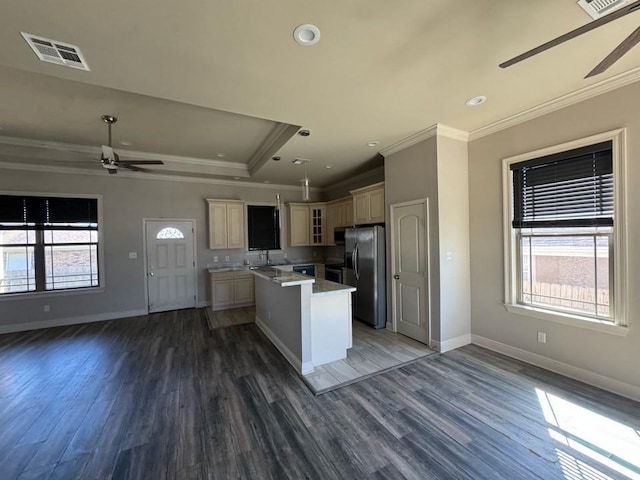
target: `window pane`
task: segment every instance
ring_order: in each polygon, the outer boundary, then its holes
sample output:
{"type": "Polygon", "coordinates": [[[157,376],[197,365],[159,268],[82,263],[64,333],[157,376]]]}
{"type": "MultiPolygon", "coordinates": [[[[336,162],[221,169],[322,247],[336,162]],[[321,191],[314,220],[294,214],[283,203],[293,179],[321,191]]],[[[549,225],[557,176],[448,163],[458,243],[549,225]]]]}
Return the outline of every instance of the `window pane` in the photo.
{"type": "Polygon", "coordinates": [[[610,305],[609,291],[610,268],[609,245],[609,237],[596,237],[597,253],[597,305],[598,315],[607,316],[611,316],[610,305]]]}
{"type": "Polygon", "coordinates": [[[35,282],[34,251],[34,247],[17,246],[13,247],[9,246],[0,246],[0,294],[34,291],[36,287],[35,282]]]}
{"type": "Polygon", "coordinates": [[[521,302],[558,308],[594,315],[609,316],[609,284],[608,235],[577,235],[575,236],[535,236],[522,238],[522,246],[523,280],[521,302]],[[530,279],[525,277],[525,272],[530,275],[530,279]],[[530,240],[530,259],[528,249],[530,240]],[[530,271],[526,272],[527,267],[530,271]]]}
{"type": "Polygon", "coordinates": [[[157,233],[156,239],[184,239],[184,235],[179,229],[172,227],[166,227],[161,230],[157,233]]]}
{"type": "Polygon", "coordinates": [[[530,237],[523,236],[521,239],[521,278],[522,300],[525,303],[531,303],[532,300],[531,295],[531,279],[530,275],[531,271],[531,267],[530,244],[531,244],[530,237]]]}
{"type": "Polygon", "coordinates": [[[84,243],[88,243],[97,242],[97,231],[85,230],[45,230],[45,243],[48,244],[84,243]]]}
{"type": "Polygon", "coordinates": [[[47,246],[45,249],[45,260],[46,266],[45,273],[46,289],[51,290],[97,286],[98,282],[97,253],[97,245],[89,245],[73,246],[65,245],[59,246],[47,246]]]}
{"type": "Polygon", "coordinates": [[[0,245],[16,245],[35,244],[35,231],[31,230],[25,230],[21,229],[19,230],[0,230],[0,245]]]}

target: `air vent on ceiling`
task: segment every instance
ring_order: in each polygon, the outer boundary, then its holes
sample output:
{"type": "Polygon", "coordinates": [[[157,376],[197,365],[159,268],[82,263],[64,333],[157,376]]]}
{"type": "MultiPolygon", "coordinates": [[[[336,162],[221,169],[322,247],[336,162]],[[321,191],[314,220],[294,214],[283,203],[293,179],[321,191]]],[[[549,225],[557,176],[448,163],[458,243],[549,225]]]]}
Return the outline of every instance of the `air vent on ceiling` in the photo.
{"type": "Polygon", "coordinates": [[[79,48],[79,47],[69,44],[22,32],[20,33],[36,54],[40,60],[83,70],[90,70],[79,48]]]}
{"type": "Polygon", "coordinates": [[[624,5],[629,0],[578,0],[578,4],[594,19],[597,19],[608,14],[624,5]]]}

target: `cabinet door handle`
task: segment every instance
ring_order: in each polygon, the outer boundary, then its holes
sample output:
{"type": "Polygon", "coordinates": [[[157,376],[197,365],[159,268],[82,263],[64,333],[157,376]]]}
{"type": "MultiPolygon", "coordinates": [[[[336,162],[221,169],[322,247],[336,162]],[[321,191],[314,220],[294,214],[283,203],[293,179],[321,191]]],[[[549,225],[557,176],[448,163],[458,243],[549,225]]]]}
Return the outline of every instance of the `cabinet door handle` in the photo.
{"type": "Polygon", "coordinates": [[[150,272],[149,275],[150,276],[154,276],[154,272],[150,272]]]}
{"type": "Polygon", "coordinates": [[[400,278],[398,274],[396,274],[392,277],[397,280],[400,278]]]}

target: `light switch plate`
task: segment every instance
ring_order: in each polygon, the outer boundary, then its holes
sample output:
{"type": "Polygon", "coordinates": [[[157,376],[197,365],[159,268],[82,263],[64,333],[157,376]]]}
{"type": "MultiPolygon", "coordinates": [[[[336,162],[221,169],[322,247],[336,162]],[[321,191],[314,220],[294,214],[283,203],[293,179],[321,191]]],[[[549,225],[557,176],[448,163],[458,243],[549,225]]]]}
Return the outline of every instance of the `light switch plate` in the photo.
{"type": "Polygon", "coordinates": [[[129,259],[137,259],[137,252],[129,252],[129,259]]]}

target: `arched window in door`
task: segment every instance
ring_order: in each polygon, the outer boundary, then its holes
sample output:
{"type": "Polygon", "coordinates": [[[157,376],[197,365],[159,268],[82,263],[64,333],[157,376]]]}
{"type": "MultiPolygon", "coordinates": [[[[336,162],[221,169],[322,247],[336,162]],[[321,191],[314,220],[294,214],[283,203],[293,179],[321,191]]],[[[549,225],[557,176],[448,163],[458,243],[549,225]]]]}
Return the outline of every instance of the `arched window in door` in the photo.
{"type": "Polygon", "coordinates": [[[184,239],[184,234],[178,229],[174,227],[165,227],[158,232],[156,239],[184,239]]]}

